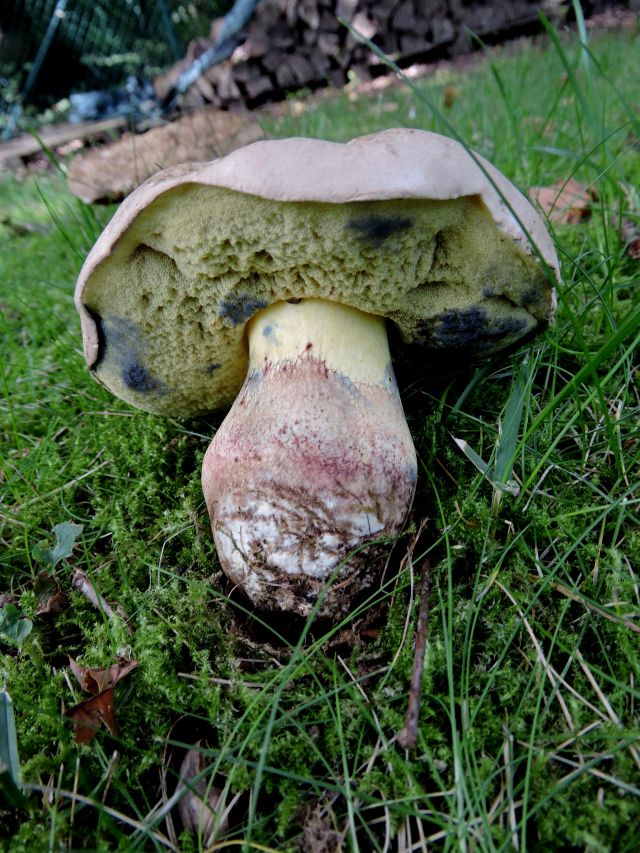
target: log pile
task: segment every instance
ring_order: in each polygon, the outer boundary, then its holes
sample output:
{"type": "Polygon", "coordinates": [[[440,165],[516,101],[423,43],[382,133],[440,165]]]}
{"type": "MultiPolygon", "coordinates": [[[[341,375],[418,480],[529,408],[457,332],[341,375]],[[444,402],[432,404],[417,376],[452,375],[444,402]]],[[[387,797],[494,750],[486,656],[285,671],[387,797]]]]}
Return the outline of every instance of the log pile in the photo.
{"type": "MultiPolygon", "coordinates": [[[[312,89],[327,85],[338,87],[344,85],[351,71],[362,81],[386,72],[386,67],[369,47],[340,22],[340,17],[402,66],[468,52],[473,46],[470,31],[487,42],[495,42],[505,37],[540,30],[540,8],[549,13],[563,6],[554,0],[515,0],[505,3],[476,0],[261,0],[250,22],[247,39],[228,60],[208,70],[184,95],[182,105],[188,107],[199,106],[205,103],[224,108],[240,104],[251,107],[283,98],[287,93],[305,88],[312,89]]],[[[164,99],[183,67],[214,43],[216,21],[209,39],[202,38],[191,43],[186,59],[155,81],[156,93],[164,99]]]]}

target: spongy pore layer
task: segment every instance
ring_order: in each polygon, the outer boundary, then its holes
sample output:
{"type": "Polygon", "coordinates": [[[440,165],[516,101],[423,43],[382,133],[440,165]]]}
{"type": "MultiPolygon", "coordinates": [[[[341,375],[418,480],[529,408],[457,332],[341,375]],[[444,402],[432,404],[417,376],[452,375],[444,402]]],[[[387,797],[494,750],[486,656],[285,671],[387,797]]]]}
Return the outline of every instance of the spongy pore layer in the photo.
{"type": "Polygon", "coordinates": [[[247,369],[246,320],[275,301],[308,297],[331,300],[389,318],[399,329],[401,341],[431,349],[454,350],[480,354],[505,348],[549,318],[552,290],[541,265],[501,231],[477,195],[445,201],[415,200],[357,201],[342,204],[274,201],[218,187],[187,183],[166,191],[139,213],[107,258],[96,266],[83,286],[82,303],[96,324],[98,351],[92,367],[97,378],[120,397],[149,412],[194,415],[229,407],[243,383],[247,369]]]}

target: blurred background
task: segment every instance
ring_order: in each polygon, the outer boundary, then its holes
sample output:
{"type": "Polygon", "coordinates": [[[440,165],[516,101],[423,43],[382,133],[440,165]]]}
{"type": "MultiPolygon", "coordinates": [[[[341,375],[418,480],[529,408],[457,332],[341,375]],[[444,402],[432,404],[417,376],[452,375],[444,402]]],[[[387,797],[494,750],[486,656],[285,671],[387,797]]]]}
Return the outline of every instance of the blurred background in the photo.
{"type": "Polygon", "coordinates": [[[209,34],[212,19],[225,14],[233,4],[232,0],[119,0],[3,0],[0,4],[0,131],[4,128],[16,105],[21,102],[26,116],[42,113],[72,92],[109,89],[124,84],[129,77],[151,79],[184,55],[188,43],[195,37],[209,34]]]}
{"type": "MultiPolygon", "coordinates": [[[[158,77],[187,56],[191,59],[216,40],[215,22],[235,7],[249,8],[238,43],[250,38],[244,55],[234,58],[232,79],[212,76],[201,100],[226,108],[236,100],[250,107],[281,98],[287,90],[344,85],[351,70],[361,80],[388,69],[375,68],[376,58],[366,45],[358,43],[338,19],[346,21],[401,65],[454,56],[503,40],[542,31],[541,12],[558,23],[576,18],[572,0],[369,0],[237,0],[113,0],[1,0],[0,5],[0,135],[5,139],[35,124],[41,126],[64,116],[70,94],[91,91],[135,90],[138,101],[158,96],[158,77]]],[[[612,7],[637,7],[637,0],[611,4],[602,0],[583,0],[580,7],[586,16],[612,7]]]]}

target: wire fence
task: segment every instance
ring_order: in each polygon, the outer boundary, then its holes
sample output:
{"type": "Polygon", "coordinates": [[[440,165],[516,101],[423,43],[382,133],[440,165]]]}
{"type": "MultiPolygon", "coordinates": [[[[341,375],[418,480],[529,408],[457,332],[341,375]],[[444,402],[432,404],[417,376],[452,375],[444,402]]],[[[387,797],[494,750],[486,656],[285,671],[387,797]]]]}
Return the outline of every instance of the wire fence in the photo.
{"type": "Polygon", "coordinates": [[[110,89],[122,85],[129,79],[150,79],[183,56],[187,44],[194,36],[208,36],[212,19],[225,13],[231,5],[230,0],[90,0],[0,0],[0,132],[7,138],[27,119],[43,113],[73,92],[110,89]]]}

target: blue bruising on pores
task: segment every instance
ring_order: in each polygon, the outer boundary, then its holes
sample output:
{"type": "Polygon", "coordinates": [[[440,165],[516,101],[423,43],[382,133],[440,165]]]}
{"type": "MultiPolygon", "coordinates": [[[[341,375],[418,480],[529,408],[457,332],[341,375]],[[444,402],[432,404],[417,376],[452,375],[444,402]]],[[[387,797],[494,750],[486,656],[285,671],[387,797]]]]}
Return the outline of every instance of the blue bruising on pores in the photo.
{"type": "Polygon", "coordinates": [[[209,376],[213,375],[216,370],[220,369],[222,363],[214,362],[208,365],[204,368],[204,372],[208,374],[209,376]]]}
{"type": "Polygon", "coordinates": [[[388,238],[411,228],[414,224],[415,220],[409,217],[391,217],[368,215],[360,218],[349,220],[346,225],[346,229],[355,232],[359,241],[370,245],[376,248],[380,248],[388,238]]]}
{"type": "Polygon", "coordinates": [[[263,336],[267,337],[271,334],[273,330],[271,325],[268,325],[264,327],[262,332],[263,336]]]}
{"type": "Polygon", "coordinates": [[[229,322],[231,326],[236,326],[246,321],[258,311],[268,306],[268,302],[265,300],[246,293],[229,293],[227,296],[222,298],[218,307],[218,316],[229,322]]]}
{"type": "Polygon", "coordinates": [[[101,370],[104,374],[110,369],[119,372],[123,383],[129,389],[138,393],[164,395],[168,390],[165,384],[151,373],[144,363],[145,342],[143,334],[137,324],[127,319],[119,317],[103,317],[92,309],[90,313],[96,327],[98,342],[98,355],[90,369],[94,372],[101,370]]]}
{"type": "Polygon", "coordinates": [[[531,325],[523,316],[513,316],[500,318],[490,317],[481,306],[472,306],[463,310],[445,312],[423,323],[419,329],[423,346],[440,350],[465,351],[469,353],[491,351],[497,348],[502,340],[519,338],[531,325]]]}
{"type": "Polygon", "coordinates": [[[142,393],[148,393],[154,391],[160,391],[160,384],[158,380],[152,376],[144,366],[134,359],[131,359],[124,363],[122,370],[122,379],[126,386],[132,390],[142,393]]]}
{"type": "Polygon", "coordinates": [[[521,299],[521,304],[528,309],[537,309],[544,314],[548,309],[551,287],[540,288],[532,286],[523,292],[521,299]]]}

